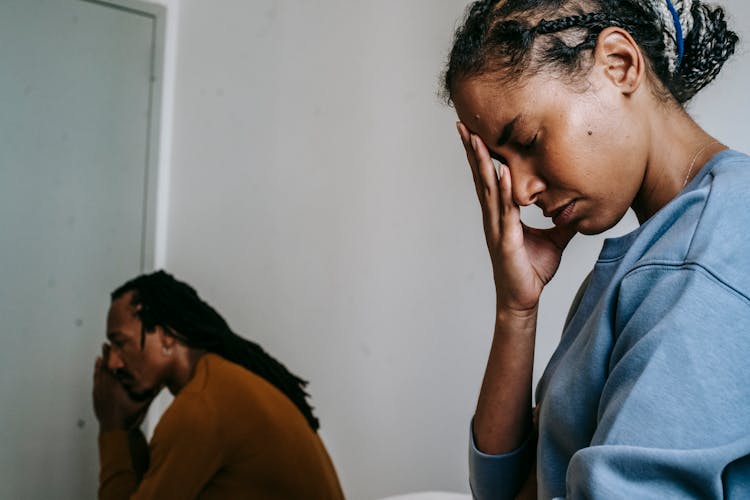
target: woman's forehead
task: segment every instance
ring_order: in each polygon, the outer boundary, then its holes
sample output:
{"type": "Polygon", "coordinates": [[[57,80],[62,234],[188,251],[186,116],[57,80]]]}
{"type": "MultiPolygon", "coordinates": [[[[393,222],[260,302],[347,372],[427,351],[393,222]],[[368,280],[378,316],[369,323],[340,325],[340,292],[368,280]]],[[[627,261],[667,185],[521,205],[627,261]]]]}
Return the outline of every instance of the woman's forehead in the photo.
{"type": "Polygon", "coordinates": [[[470,129],[477,131],[486,128],[504,127],[511,122],[518,122],[523,115],[525,110],[531,105],[531,99],[518,89],[510,87],[504,88],[480,81],[474,83],[469,82],[458,87],[453,102],[460,120],[470,129]]]}
{"type": "Polygon", "coordinates": [[[581,92],[575,92],[557,79],[536,75],[515,83],[507,84],[486,78],[477,78],[462,82],[456,87],[453,102],[459,117],[470,129],[474,126],[497,127],[505,127],[509,122],[523,123],[526,118],[546,113],[550,110],[562,106],[576,104],[571,101],[581,97],[581,92]]]}

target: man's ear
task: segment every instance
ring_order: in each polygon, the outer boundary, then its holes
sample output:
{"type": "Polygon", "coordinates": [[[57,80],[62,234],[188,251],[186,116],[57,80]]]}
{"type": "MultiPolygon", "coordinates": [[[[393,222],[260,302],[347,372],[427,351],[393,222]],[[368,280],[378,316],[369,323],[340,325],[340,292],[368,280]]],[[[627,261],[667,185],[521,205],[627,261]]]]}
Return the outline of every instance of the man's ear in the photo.
{"type": "Polygon", "coordinates": [[[160,343],[162,348],[169,350],[175,345],[177,341],[175,337],[166,333],[166,331],[160,326],[156,326],[156,333],[158,334],[160,343]]]}
{"type": "Polygon", "coordinates": [[[600,33],[594,53],[594,63],[602,68],[605,77],[626,95],[633,94],[643,83],[646,73],[645,61],[639,47],[628,32],[618,27],[608,27],[600,33]]]}

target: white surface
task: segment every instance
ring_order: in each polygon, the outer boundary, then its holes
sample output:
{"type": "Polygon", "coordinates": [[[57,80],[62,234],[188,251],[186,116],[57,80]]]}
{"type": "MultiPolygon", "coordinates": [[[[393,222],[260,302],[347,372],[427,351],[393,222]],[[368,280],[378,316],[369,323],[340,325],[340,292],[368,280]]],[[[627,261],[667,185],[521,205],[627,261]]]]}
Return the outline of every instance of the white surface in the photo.
{"type": "Polygon", "coordinates": [[[97,4],[75,0],[3,0],[0,4],[0,111],[0,312],[2,343],[0,358],[0,499],[75,499],[96,497],[98,461],[96,445],[98,426],[92,410],[91,385],[94,360],[104,339],[105,318],[109,301],[108,292],[140,270],[149,102],[152,22],[148,18],[97,4]]]}
{"type": "Polygon", "coordinates": [[[380,500],[471,500],[471,494],[465,494],[433,491],[431,492],[418,492],[393,496],[387,497],[380,500]]]}
{"type": "MultiPolygon", "coordinates": [[[[455,115],[434,96],[453,30],[466,2],[330,0],[323,2],[214,0],[183,0],[180,5],[166,267],[197,287],[236,330],[256,340],[308,380],[325,439],[349,499],[371,499],[406,491],[438,489],[467,492],[467,433],[491,337],[494,295],[475,191],[455,129],[455,115]]],[[[745,50],[731,61],[719,82],[691,107],[706,127],[737,148],[750,152],[746,85],[750,61],[745,50]]],[[[604,236],[576,238],[567,249],[560,272],[544,294],[540,314],[535,379],[556,345],[567,309],[577,287],[594,262],[604,236]]],[[[749,4],[736,0],[726,3],[746,34],[749,4]]],[[[621,234],[635,226],[632,216],[611,234],[621,234]]]]}

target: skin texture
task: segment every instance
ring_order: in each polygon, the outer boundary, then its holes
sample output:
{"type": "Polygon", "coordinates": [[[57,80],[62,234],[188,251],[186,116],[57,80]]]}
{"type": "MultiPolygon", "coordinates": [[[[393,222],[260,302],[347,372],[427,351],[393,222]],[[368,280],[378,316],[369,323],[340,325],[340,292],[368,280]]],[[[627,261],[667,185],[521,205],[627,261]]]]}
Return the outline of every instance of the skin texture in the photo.
{"type": "MultiPolygon", "coordinates": [[[[660,101],[641,51],[627,32],[613,26],[600,33],[590,69],[574,82],[543,71],[504,87],[498,75],[484,74],[457,81],[452,94],[459,120],[458,131],[467,154],[483,216],[485,235],[492,264],[497,296],[495,332],[474,418],[474,438],[480,451],[498,455],[517,449],[532,429],[531,388],[539,295],[552,278],[560,263],[563,250],[575,233],[596,234],[613,227],[631,207],[643,223],[683,189],[690,165],[695,161],[691,176],[722,146],[704,131],[674,101],[660,101]],[[544,231],[521,224],[519,206],[538,204],[548,216],[559,215],[561,207],[568,207],[563,216],[554,217],[555,227],[544,231]],[[513,133],[508,137],[503,131],[515,119],[513,133]],[[496,171],[492,158],[502,163],[496,171]]],[[[533,468],[518,498],[535,498],[536,484],[533,468]]]]}
{"type": "Polygon", "coordinates": [[[107,317],[107,334],[110,344],[103,344],[101,356],[95,361],[93,397],[95,413],[100,424],[100,431],[120,429],[129,430],[140,425],[152,400],[165,385],[173,394],[177,394],[189,381],[194,371],[195,364],[204,352],[189,348],[168,334],[159,326],[154,332],[146,333],[143,348],[141,342],[142,323],[136,314],[140,306],[131,305],[133,293],[129,292],[112,302],[107,317]]]}

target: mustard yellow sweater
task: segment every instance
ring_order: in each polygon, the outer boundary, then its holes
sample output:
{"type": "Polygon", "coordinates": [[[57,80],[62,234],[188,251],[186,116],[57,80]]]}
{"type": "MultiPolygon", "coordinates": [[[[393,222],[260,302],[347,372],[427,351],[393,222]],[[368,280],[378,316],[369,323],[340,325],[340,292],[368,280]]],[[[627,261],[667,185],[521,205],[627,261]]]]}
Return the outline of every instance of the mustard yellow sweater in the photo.
{"type": "Polygon", "coordinates": [[[205,354],[198,361],[193,378],[176,397],[157,425],[151,443],[147,447],[142,434],[130,435],[125,431],[106,432],[99,435],[100,466],[100,499],[294,499],[344,499],[333,465],[322,442],[295,405],[282,393],[266,381],[242,367],[213,354],[205,354]]]}

